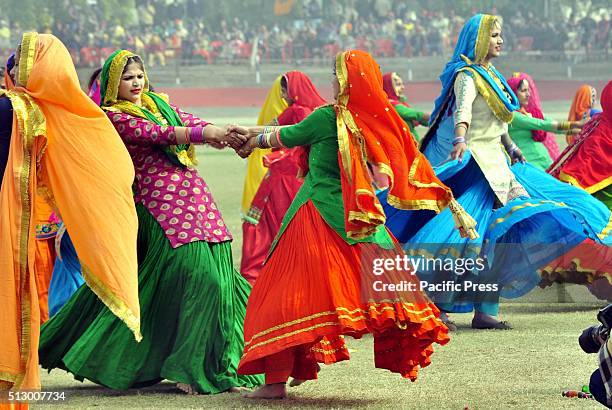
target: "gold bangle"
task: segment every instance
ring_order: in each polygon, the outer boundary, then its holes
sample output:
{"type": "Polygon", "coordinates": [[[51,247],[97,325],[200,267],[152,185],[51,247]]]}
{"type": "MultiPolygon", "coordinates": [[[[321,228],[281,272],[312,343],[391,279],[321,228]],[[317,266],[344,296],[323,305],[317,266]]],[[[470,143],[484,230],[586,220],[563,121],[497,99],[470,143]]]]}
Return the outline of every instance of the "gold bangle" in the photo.
{"type": "Polygon", "coordinates": [[[571,126],[571,122],[569,121],[561,121],[560,126],[560,130],[566,131],[570,130],[571,126]]]}

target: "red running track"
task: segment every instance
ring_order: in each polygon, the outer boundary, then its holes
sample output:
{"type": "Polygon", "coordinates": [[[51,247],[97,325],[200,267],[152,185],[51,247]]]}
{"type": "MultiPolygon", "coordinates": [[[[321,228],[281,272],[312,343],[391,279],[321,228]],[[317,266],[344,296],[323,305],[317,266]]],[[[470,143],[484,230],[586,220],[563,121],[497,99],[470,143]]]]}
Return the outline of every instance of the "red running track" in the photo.
{"type": "MultiPolygon", "coordinates": [[[[264,101],[269,89],[264,87],[245,87],[243,88],[162,88],[161,91],[169,94],[172,102],[178,106],[193,107],[259,107],[264,101]]],[[[546,101],[555,100],[572,100],[575,92],[584,82],[576,81],[538,81],[538,87],[541,99],[546,101]]],[[[416,82],[408,84],[407,91],[410,103],[433,103],[440,90],[440,82],[416,82]]],[[[331,87],[319,88],[324,98],[332,99],[332,92],[331,87]]],[[[600,92],[606,83],[605,81],[594,81],[589,83],[596,87],[600,92]]]]}

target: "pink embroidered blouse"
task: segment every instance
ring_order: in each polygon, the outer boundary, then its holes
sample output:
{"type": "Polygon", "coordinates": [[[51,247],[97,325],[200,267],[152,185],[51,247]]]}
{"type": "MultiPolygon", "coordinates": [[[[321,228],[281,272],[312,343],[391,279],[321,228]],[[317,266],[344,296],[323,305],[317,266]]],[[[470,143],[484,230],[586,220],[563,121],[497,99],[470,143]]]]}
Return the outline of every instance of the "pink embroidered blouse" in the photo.
{"type": "MultiPolygon", "coordinates": [[[[163,229],[173,248],[195,241],[203,241],[215,243],[232,240],[232,238],[215,203],[209,188],[195,168],[177,166],[170,161],[161,147],[165,145],[177,145],[176,135],[172,126],[161,126],[145,119],[135,117],[125,113],[106,112],[126,145],[135,166],[135,202],[144,205],[163,229]]],[[[190,139],[193,144],[204,144],[203,129],[208,123],[197,117],[172,106],[187,127],[191,127],[190,139]]]]}

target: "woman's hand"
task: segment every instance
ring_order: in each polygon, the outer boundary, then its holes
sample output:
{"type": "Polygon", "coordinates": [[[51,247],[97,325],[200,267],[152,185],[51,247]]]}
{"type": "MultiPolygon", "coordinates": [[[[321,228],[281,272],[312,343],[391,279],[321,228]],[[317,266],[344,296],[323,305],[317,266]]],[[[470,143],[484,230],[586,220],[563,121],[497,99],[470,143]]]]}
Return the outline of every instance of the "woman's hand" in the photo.
{"type": "Polygon", "coordinates": [[[246,132],[245,129],[237,126],[228,126],[224,128],[212,127],[205,127],[205,141],[215,148],[222,149],[228,146],[232,147],[234,149],[240,148],[247,140],[247,136],[242,132],[246,132]]]}
{"type": "Polygon", "coordinates": [[[466,143],[459,143],[455,144],[450,154],[451,159],[454,160],[458,160],[461,162],[463,158],[464,154],[467,149],[467,147],[466,143]]]}
{"type": "Polygon", "coordinates": [[[248,131],[246,128],[236,125],[228,125],[225,130],[223,137],[224,139],[230,147],[236,150],[246,143],[248,139],[248,131]]]}
{"type": "Polygon", "coordinates": [[[247,158],[253,151],[257,146],[257,139],[256,137],[252,137],[247,140],[247,142],[240,147],[236,151],[239,156],[243,158],[247,158]]]}
{"type": "Polygon", "coordinates": [[[581,131],[584,126],[588,121],[589,120],[585,118],[579,121],[571,121],[570,124],[570,128],[569,133],[576,135],[574,134],[577,134],[573,131],[578,130],[578,134],[581,131]]]}
{"type": "Polygon", "coordinates": [[[509,154],[511,159],[511,163],[514,164],[520,162],[525,164],[526,160],[519,147],[516,147],[512,150],[511,150],[509,154]]]}
{"type": "Polygon", "coordinates": [[[576,122],[573,123],[575,124],[572,124],[572,127],[581,128],[591,119],[586,117],[581,120],[576,122]]]}

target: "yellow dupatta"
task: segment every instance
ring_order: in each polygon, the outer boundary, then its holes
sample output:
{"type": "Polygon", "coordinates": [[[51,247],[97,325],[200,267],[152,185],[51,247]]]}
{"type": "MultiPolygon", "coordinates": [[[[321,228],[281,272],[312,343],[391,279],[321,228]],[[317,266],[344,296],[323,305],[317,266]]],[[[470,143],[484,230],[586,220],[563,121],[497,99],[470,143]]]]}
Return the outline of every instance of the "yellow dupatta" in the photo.
{"type": "MultiPolygon", "coordinates": [[[[267,168],[263,164],[263,157],[271,151],[270,149],[262,149],[256,148],[247,160],[247,169],[244,186],[241,211],[243,216],[247,215],[253,199],[263,179],[267,172],[267,168]]],[[[282,74],[274,82],[267,96],[258,118],[257,125],[268,125],[280,115],[288,106],[287,102],[282,98],[281,85],[282,74]]]]}
{"type": "Polygon", "coordinates": [[[0,299],[3,303],[0,318],[0,389],[37,389],[41,387],[38,371],[39,313],[34,267],[35,257],[34,223],[36,219],[35,194],[41,191],[59,213],[69,231],[82,265],[84,279],[105,305],[132,330],[137,340],[141,339],[138,294],[136,240],[137,236],[137,219],[131,190],[134,174],[132,162],[126,149],[106,115],[82,91],[68,51],[55,36],[27,32],[22,38],[17,86],[6,94],[13,104],[14,116],[9,156],[0,194],[0,280],[0,299]]]}

